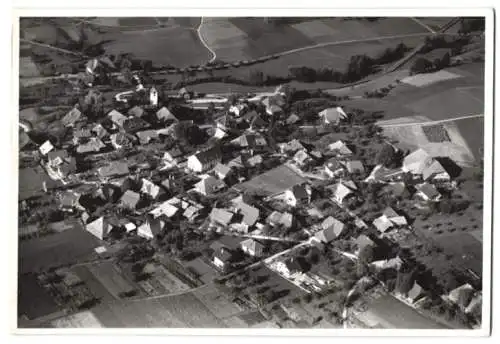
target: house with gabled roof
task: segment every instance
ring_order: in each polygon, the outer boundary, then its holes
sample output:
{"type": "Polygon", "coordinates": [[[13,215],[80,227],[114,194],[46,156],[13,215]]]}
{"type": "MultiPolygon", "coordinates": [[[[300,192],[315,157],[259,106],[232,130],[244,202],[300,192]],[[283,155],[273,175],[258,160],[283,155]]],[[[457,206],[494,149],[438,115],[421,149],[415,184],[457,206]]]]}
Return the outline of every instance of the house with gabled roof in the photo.
{"type": "Polygon", "coordinates": [[[85,229],[100,240],[104,240],[111,231],[113,228],[111,224],[104,218],[106,217],[101,216],[101,217],[89,223],[85,226],[85,229]]]}
{"type": "Polygon", "coordinates": [[[450,301],[459,306],[462,310],[466,309],[473,297],[476,291],[473,286],[468,283],[465,283],[450,291],[447,297],[450,301]]]}
{"type": "Polygon", "coordinates": [[[140,199],[140,194],[135,192],[131,190],[127,190],[122,196],[120,200],[120,204],[125,207],[131,209],[135,209],[140,199]]]}
{"type": "Polygon", "coordinates": [[[113,161],[107,165],[99,168],[98,173],[101,178],[107,178],[124,176],[129,174],[130,172],[129,171],[128,164],[124,162],[118,161],[113,161]]]}
{"type": "MultiPolygon", "coordinates": [[[[130,134],[133,134],[146,129],[150,127],[150,124],[141,118],[137,117],[128,117],[123,123],[122,127],[124,131],[130,134]]],[[[157,135],[159,134],[155,133],[157,137],[157,135]]]]}
{"type": "Polygon", "coordinates": [[[227,163],[227,166],[231,168],[235,168],[238,169],[246,167],[246,159],[244,159],[242,155],[240,155],[235,158],[231,160],[227,163]]]}
{"type": "Polygon", "coordinates": [[[341,204],[349,197],[354,196],[354,194],[353,190],[345,185],[344,184],[344,183],[339,182],[335,184],[334,184],[331,188],[333,194],[332,199],[335,203],[341,204]]]}
{"type": "Polygon", "coordinates": [[[157,140],[159,137],[159,135],[157,131],[155,130],[146,130],[142,131],[139,131],[134,134],[138,137],[140,143],[144,145],[147,144],[148,144],[152,141],[157,140]]]}
{"type": "Polygon", "coordinates": [[[335,142],[328,145],[328,149],[340,155],[346,156],[351,155],[353,154],[352,150],[341,140],[339,140],[335,142]]]}
{"type": "Polygon", "coordinates": [[[315,233],[315,237],[319,240],[324,243],[328,243],[339,237],[343,233],[346,228],[345,224],[331,216],[328,216],[321,224],[321,230],[315,233]]]}
{"type": "Polygon", "coordinates": [[[215,178],[211,176],[207,176],[209,177],[204,178],[200,181],[194,185],[195,190],[200,193],[206,196],[206,195],[210,195],[216,193],[220,191],[226,187],[226,184],[221,180],[215,178]]]}
{"type": "Polygon", "coordinates": [[[110,136],[111,143],[115,149],[120,149],[126,147],[128,147],[132,145],[132,141],[127,133],[119,132],[115,133],[110,136]]]}
{"type": "Polygon", "coordinates": [[[233,255],[232,251],[228,248],[222,245],[221,246],[214,249],[213,260],[214,265],[220,269],[223,270],[227,269],[230,266],[233,259],[233,255]]]}
{"type": "Polygon", "coordinates": [[[213,208],[209,216],[211,222],[219,226],[226,227],[230,224],[234,216],[234,213],[228,210],[221,208],[213,208]]]}
{"type": "Polygon", "coordinates": [[[296,152],[292,159],[298,166],[303,166],[312,161],[313,160],[312,158],[305,149],[303,149],[296,152]]]}
{"type": "Polygon", "coordinates": [[[256,257],[261,257],[263,254],[265,247],[262,243],[252,238],[251,238],[241,241],[240,246],[243,252],[251,256],[256,257]]]}
{"type": "Polygon", "coordinates": [[[363,251],[365,247],[370,246],[376,247],[376,243],[366,235],[364,234],[360,234],[354,241],[354,242],[357,248],[356,250],[356,254],[359,254],[359,252],[363,251]]]}
{"type": "Polygon", "coordinates": [[[243,223],[249,227],[254,226],[258,219],[259,219],[260,213],[259,209],[247,204],[243,202],[238,202],[240,203],[235,204],[235,207],[238,211],[243,217],[241,221],[243,223]]]}
{"type": "Polygon", "coordinates": [[[100,139],[96,137],[93,137],[89,139],[89,141],[83,144],[78,145],[76,149],[77,153],[81,154],[96,153],[97,153],[106,148],[106,146],[100,139]]]}
{"type": "Polygon", "coordinates": [[[361,161],[359,160],[349,160],[344,163],[344,165],[345,167],[349,173],[364,173],[364,167],[361,161]]]}
{"type": "Polygon", "coordinates": [[[334,178],[339,177],[343,175],[345,171],[345,168],[343,164],[336,158],[332,158],[328,160],[327,160],[324,165],[324,171],[330,178],[334,178]]]}
{"type": "Polygon", "coordinates": [[[202,151],[196,153],[188,157],[187,163],[187,167],[194,172],[202,172],[214,167],[219,163],[221,162],[222,158],[222,152],[218,146],[213,146],[212,148],[202,151]]]}
{"type": "Polygon", "coordinates": [[[160,219],[148,214],[146,217],[146,221],[137,228],[137,235],[144,238],[149,240],[153,239],[162,232],[165,225],[165,222],[160,219]]]}
{"type": "Polygon", "coordinates": [[[305,148],[299,140],[295,139],[292,140],[286,143],[282,143],[278,144],[279,149],[281,154],[290,153],[294,153],[300,150],[304,150],[305,148]]]}
{"type": "Polygon", "coordinates": [[[167,107],[163,107],[156,112],[156,116],[158,119],[159,120],[165,122],[177,123],[180,121],[179,120],[167,107]]]}
{"type": "Polygon", "coordinates": [[[200,216],[204,208],[202,205],[198,204],[189,204],[185,210],[182,215],[190,221],[193,221],[200,216]]]}
{"type": "Polygon", "coordinates": [[[295,207],[299,205],[305,205],[309,204],[311,197],[312,190],[310,186],[306,184],[299,185],[295,185],[289,189],[285,191],[285,195],[284,195],[286,203],[291,206],[295,207]]]}
{"type": "Polygon", "coordinates": [[[424,289],[415,281],[412,287],[408,292],[406,296],[407,299],[412,303],[414,303],[420,299],[424,296],[424,289]]]}
{"type": "Polygon", "coordinates": [[[220,180],[224,180],[225,179],[231,175],[232,170],[229,166],[219,163],[214,167],[214,170],[213,170],[215,174],[220,180]]]}
{"type": "Polygon", "coordinates": [[[50,176],[59,179],[64,179],[64,178],[77,170],[76,161],[74,157],[69,156],[68,152],[64,150],[53,150],[47,153],[48,161],[47,168],[50,176]]]}
{"type": "Polygon", "coordinates": [[[232,140],[231,143],[239,147],[252,149],[259,148],[267,146],[267,142],[266,140],[262,135],[258,134],[250,134],[246,133],[232,140]]]}
{"type": "Polygon", "coordinates": [[[142,178],[141,183],[141,187],[140,191],[145,194],[147,194],[154,199],[156,199],[161,193],[161,188],[157,185],[150,181],[144,178],[142,178]]]}
{"type": "Polygon", "coordinates": [[[49,140],[47,140],[39,147],[39,151],[40,151],[42,155],[46,155],[54,149],[54,147],[49,140]]]}
{"type": "Polygon", "coordinates": [[[128,118],[118,111],[113,109],[110,113],[108,113],[107,117],[111,120],[113,124],[117,125],[119,128],[123,128],[123,126],[125,122],[127,119],[128,118]]]}
{"type": "Polygon", "coordinates": [[[384,215],[382,215],[374,220],[372,223],[373,225],[379,232],[384,233],[393,227],[395,225],[384,215]]]}
{"type": "Polygon", "coordinates": [[[172,204],[167,201],[165,201],[155,208],[148,213],[152,215],[156,218],[163,215],[169,218],[173,217],[178,213],[179,209],[178,207],[172,204]]]}
{"type": "Polygon", "coordinates": [[[422,176],[424,181],[449,181],[451,178],[450,174],[449,174],[439,161],[435,160],[433,160],[433,161],[430,165],[426,166],[422,172],[422,176]]]}
{"type": "Polygon", "coordinates": [[[91,130],[91,132],[95,134],[101,140],[105,138],[109,135],[108,131],[100,124],[98,122],[91,130]]]}
{"type": "Polygon", "coordinates": [[[410,172],[414,175],[421,175],[425,169],[433,163],[434,160],[424,149],[420,148],[415,151],[404,157],[402,167],[403,172],[410,172]]]}
{"type": "Polygon", "coordinates": [[[421,183],[423,184],[419,184],[415,185],[415,189],[418,191],[414,195],[424,201],[436,202],[440,200],[442,196],[433,184],[425,183],[421,183]]]}
{"type": "Polygon", "coordinates": [[[328,108],[322,111],[318,114],[325,124],[334,124],[339,125],[340,121],[348,118],[347,114],[344,111],[341,107],[338,107],[334,108],[328,108]]]}

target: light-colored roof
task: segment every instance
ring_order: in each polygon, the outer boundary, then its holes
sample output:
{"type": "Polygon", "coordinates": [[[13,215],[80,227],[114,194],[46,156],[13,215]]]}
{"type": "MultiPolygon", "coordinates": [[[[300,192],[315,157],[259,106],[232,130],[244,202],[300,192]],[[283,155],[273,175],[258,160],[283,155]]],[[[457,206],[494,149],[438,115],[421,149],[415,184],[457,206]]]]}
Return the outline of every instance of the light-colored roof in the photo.
{"type": "Polygon", "coordinates": [[[354,241],[357,245],[358,246],[358,250],[362,250],[365,247],[369,245],[375,245],[374,241],[364,234],[362,234],[358,236],[354,241]]]}
{"type": "Polygon", "coordinates": [[[98,152],[107,146],[97,137],[92,137],[88,142],[84,144],[80,144],[76,149],[78,153],[98,152]]]}
{"type": "Polygon", "coordinates": [[[240,242],[240,246],[244,249],[258,253],[258,252],[263,250],[264,246],[263,244],[256,240],[252,238],[250,238],[240,242]]]}
{"type": "Polygon", "coordinates": [[[408,293],[408,297],[413,300],[414,300],[420,296],[423,292],[423,288],[416,282],[415,281],[413,286],[408,293]]]}
{"type": "Polygon", "coordinates": [[[332,190],[334,194],[336,199],[342,200],[347,196],[353,193],[352,190],[347,187],[341,183],[338,183],[333,186],[332,190]]]}
{"type": "Polygon", "coordinates": [[[237,207],[243,216],[242,222],[249,226],[251,226],[255,224],[259,217],[260,213],[258,209],[243,202],[237,203],[237,207]]]}
{"type": "Polygon", "coordinates": [[[231,143],[238,145],[241,147],[248,147],[252,148],[255,147],[264,146],[268,145],[266,140],[262,135],[258,134],[244,134],[240,136],[231,141],[231,143]]]}
{"type": "Polygon", "coordinates": [[[137,117],[142,117],[144,113],[144,109],[142,107],[138,106],[135,106],[130,109],[129,110],[127,113],[129,115],[137,117]]]}
{"type": "Polygon", "coordinates": [[[225,209],[219,208],[213,208],[209,216],[211,221],[217,223],[221,225],[226,226],[230,223],[234,215],[235,214],[225,209]]]}
{"type": "Polygon", "coordinates": [[[214,172],[221,176],[223,178],[224,178],[231,172],[231,168],[226,165],[219,163],[214,167],[214,172]]]}
{"type": "Polygon", "coordinates": [[[40,152],[44,155],[48,154],[48,153],[54,149],[54,147],[49,140],[46,140],[39,148],[40,152]]]}
{"type": "Polygon", "coordinates": [[[415,185],[415,188],[420,192],[426,196],[427,198],[432,200],[438,197],[440,194],[437,190],[433,184],[425,183],[421,183],[423,184],[419,184],[415,185]]]}
{"type": "Polygon", "coordinates": [[[347,118],[347,115],[340,106],[335,108],[329,108],[324,110],[319,113],[319,116],[323,118],[330,123],[336,123],[343,119],[347,118]]]}
{"type": "Polygon", "coordinates": [[[426,151],[422,149],[418,149],[410,154],[404,158],[403,163],[403,170],[411,172],[414,174],[422,174],[425,169],[433,163],[433,159],[426,151]]]}
{"type": "Polygon", "coordinates": [[[221,161],[222,155],[220,148],[218,146],[214,146],[209,149],[205,150],[204,150],[194,154],[193,156],[200,161],[201,164],[203,165],[213,161],[221,161]]]}
{"type": "Polygon", "coordinates": [[[171,217],[175,215],[179,209],[168,201],[165,201],[157,207],[151,211],[150,212],[153,216],[157,217],[161,215],[164,215],[170,218],[171,217]]]}
{"type": "Polygon", "coordinates": [[[353,160],[351,161],[347,161],[345,165],[347,169],[350,173],[354,173],[354,172],[358,171],[362,173],[364,172],[364,168],[362,162],[358,160],[353,160]]]}
{"type": "Polygon", "coordinates": [[[116,110],[113,109],[109,114],[108,112],[108,117],[109,117],[111,121],[119,126],[123,126],[124,123],[127,119],[128,118],[116,110]]]}
{"type": "Polygon", "coordinates": [[[310,157],[306,150],[303,149],[296,152],[293,158],[298,164],[304,164],[310,157]]]}
{"type": "Polygon", "coordinates": [[[156,115],[158,119],[166,121],[168,120],[172,120],[175,122],[179,122],[179,121],[172,113],[168,108],[164,107],[161,108],[161,109],[157,111],[156,115]]]}
{"type": "Polygon", "coordinates": [[[157,131],[155,130],[143,130],[145,131],[140,131],[135,133],[135,134],[139,139],[142,144],[146,144],[150,142],[150,141],[159,137],[159,135],[157,131]]]}
{"type": "Polygon", "coordinates": [[[336,151],[341,154],[344,155],[349,155],[353,153],[347,146],[343,141],[339,140],[333,143],[328,146],[329,150],[336,151]]]}
{"type": "Polygon", "coordinates": [[[79,109],[75,108],[73,108],[61,119],[61,123],[65,126],[72,126],[81,118],[82,114],[79,109]]]}
{"type": "Polygon", "coordinates": [[[382,215],[374,220],[373,223],[373,224],[377,229],[378,230],[383,233],[387,231],[389,229],[393,227],[393,224],[386,216],[382,215]]]}
{"type": "Polygon", "coordinates": [[[277,211],[273,211],[268,217],[266,220],[267,223],[277,224],[282,225],[286,228],[290,228],[292,226],[293,222],[293,216],[292,214],[287,212],[283,213],[277,211]]]}
{"type": "Polygon", "coordinates": [[[339,236],[342,232],[346,226],[342,222],[330,216],[324,220],[321,225],[323,229],[315,234],[316,237],[323,242],[329,242],[333,240],[339,236]]]}
{"type": "Polygon", "coordinates": [[[98,238],[102,240],[103,240],[106,235],[111,231],[112,227],[105,219],[104,217],[101,217],[86,225],[86,230],[98,238]]]}
{"type": "Polygon", "coordinates": [[[160,191],[160,187],[148,180],[144,178],[142,180],[141,192],[148,194],[152,197],[155,198],[159,195],[160,191]]]}
{"type": "Polygon", "coordinates": [[[433,161],[430,165],[426,166],[425,167],[422,173],[424,181],[432,178],[437,175],[444,174],[446,174],[449,179],[449,175],[448,173],[438,160],[433,160],[433,161]]]}
{"type": "Polygon", "coordinates": [[[199,182],[195,184],[195,188],[201,193],[208,195],[218,191],[226,185],[224,182],[211,176],[207,176],[209,177],[203,179],[199,182]]]}
{"type": "Polygon", "coordinates": [[[131,208],[135,208],[140,199],[140,194],[130,190],[127,190],[122,196],[120,202],[121,200],[121,203],[131,208]]]}
{"type": "Polygon", "coordinates": [[[117,161],[113,161],[109,165],[101,167],[98,169],[98,173],[103,177],[107,177],[124,175],[129,174],[128,164],[124,162],[117,161]]]}

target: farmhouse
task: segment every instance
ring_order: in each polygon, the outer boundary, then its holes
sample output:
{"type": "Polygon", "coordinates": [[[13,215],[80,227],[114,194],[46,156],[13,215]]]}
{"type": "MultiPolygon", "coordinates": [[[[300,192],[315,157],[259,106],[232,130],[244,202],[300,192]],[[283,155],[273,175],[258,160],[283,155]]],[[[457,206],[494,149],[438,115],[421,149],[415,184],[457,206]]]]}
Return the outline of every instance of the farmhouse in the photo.
{"type": "Polygon", "coordinates": [[[175,165],[181,161],[183,157],[183,153],[182,152],[178,147],[175,147],[170,149],[164,153],[163,160],[175,165]]]}
{"type": "Polygon", "coordinates": [[[281,261],[276,264],[276,270],[288,278],[292,277],[292,276],[306,272],[309,268],[309,265],[306,260],[302,257],[292,257],[285,260],[286,261],[281,261]]]}
{"type": "Polygon", "coordinates": [[[324,172],[331,178],[339,177],[343,175],[344,173],[344,166],[336,159],[338,158],[332,158],[327,161],[326,162],[324,166],[324,172]]]}
{"type": "Polygon", "coordinates": [[[250,227],[254,225],[257,221],[260,215],[260,211],[256,208],[243,202],[240,202],[235,206],[243,216],[242,223],[250,227]]]}
{"type": "Polygon", "coordinates": [[[218,268],[222,270],[224,270],[229,267],[233,258],[233,254],[231,250],[227,247],[223,245],[219,242],[215,242],[209,247],[214,250],[213,259],[213,264],[218,268]]]}
{"type": "Polygon", "coordinates": [[[364,167],[361,161],[357,160],[353,160],[351,161],[347,161],[345,164],[345,166],[348,172],[351,173],[364,173],[364,167]]]}
{"type": "Polygon", "coordinates": [[[227,227],[233,218],[234,215],[235,214],[225,209],[219,208],[213,208],[210,214],[209,213],[209,217],[212,223],[223,227],[227,227]]]}
{"type": "MultiPolygon", "coordinates": [[[[129,117],[123,122],[122,127],[124,131],[131,134],[136,133],[145,129],[149,127],[150,127],[149,123],[142,119],[137,117],[129,117]]],[[[158,136],[157,132],[156,134],[155,132],[156,136],[158,136]]]]}
{"type": "Polygon", "coordinates": [[[472,299],[475,292],[475,290],[470,284],[466,283],[450,291],[448,295],[447,296],[449,300],[459,306],[462,310],[466,309],[468,305],[472,299]]]}
{"type": "Polygon", "coordinates": [[[135,134],[138,138],[140,143],[144,145],[149,144],[150,142],[155,140],[158,139],[159,135],[157,131],[155,130],[143,130],[145,131],[140,131],[135,134]]]}
{"type": "Polygon", "coordinates": [[[55,148],[54,147],[49,140],[46,140],[39,148],[39,149],[42,155],[46,155],[51,151],[55,148]]]}
{"type": "Polygon", "coordinates": [[[160,204],[160,205],[149,212],[149,214],[153,215],[155,218],[160,216],[163,215],[169,218],[172,218],[179,210],[179,208],[173,205],[167,201],[164,202],[160,204]]]}
{"type": "Polygon", "coordinates": [[[222,155],[220,148],[215,146],[207,150],[199,152],[189,157],[187,161],[187,167],[194,172],[201,172],[214,167],[217,163],[221,163],[222,155]]]}
{"type": "Polygon", "coordinates": [[[432,157],[424,150],[421,148],[411,153],[404,158],[403,163],[402,170],[405,172],[410,172],[414,175],[421,175],[425,169],[431,165],[434,161],[432,157]]]}
{"type": "Polygon", "coordinates": [[[140,192],[147,194],[154,199],[158,197],[160,195],[161,191],[160,187],[156,185],[150,181],[144,178],[143,178],[141,182],[142,184],[140,192]]]}
{"type": "Polygon", "coordinates": [[[423,296],[424,292],[423,288],[415,281],[412,288],[408,292],[406,296],[408,300],[412,303],[414,303],[420,299],[423,296]]]}
{"type": "Polygon", "coordinates": [[[331,188],[333,195],[332,200],[337,203],[341,204],[349,197],[354,196],[354,194],[352,190],[346,186],[345,187],[344,183],[339,182],[332,186],[331,188]]]}
{"type": "Polygon", "coordinates": [[[117,132],[119,133],[115,133],[110,136],[111,143],[115,149],[119,149],[130,146],[132,142],[130,138],[127,134],[122,132],[117,132]]]}
{"type": "Polygon", "coordinates": [[[376,246],[375,242],[366,235],[365,234],[361,234],[354,240],[354,244],[355,243],[357,248],[356,250],[356,254],[359,254],[359,252],[363,251],[365,247],[370,246],[376,246]]]}
{"type": "Polygon", "coordinates": [[[223,180],[230,176],[232,170],[229,166],[219,163],[215,166],[214,171],[218,179],[223,180]]]}
{"type": "Polygon", "coordinates": [[[253,149],[263,147],[267,146],[267,142],[263,136],[259,134],[244,134],[231,141],[231,143],[239,147],[253,149]]]}
{"type": "Polygon", "coordinates": [[[311,189],[309,185],[305,184],[299,184],[293,186],[289,189],[285,190],[284,193],[278,194],[273,196],[272,198],[282,200],[287,204],[293,207],[300,205],[305,205],[310,202],[311,194],[311,189]]]}
{"type": "Polygon", "coordinates": [[[310,155],[308,154],[306,150],[298,150],[293,157],[293,161],[299,166],[303,166],[312,161],[312,159],[310,155]]]}
{"type": "Polygon", "coordinates": [[[424,181],[431,181],[429,180],[438,181],[449,181],[451,177],[450,176],[450,175],[446,170],[441,164],[438,160],[434,160],[433,161],[430,165],[425,167],[422,173],[422,174],[424,181]]]}
{"type": "Polygon", "coordinates": [[[273,211],[267,218],[265,222],[272,226],[281,226],[286,229],[292,228],[294,219],[292,214],[287,212],[282,213],[277,211],[273,211]]]}
{"type": "Polygon", "coordinates": [[[325,124],[333,124],[338,125],[342,119],[347,119],[347,115],[341,107],[337,107],[335,108],[328,108],[322,111],[318,114],[325,124]]]}

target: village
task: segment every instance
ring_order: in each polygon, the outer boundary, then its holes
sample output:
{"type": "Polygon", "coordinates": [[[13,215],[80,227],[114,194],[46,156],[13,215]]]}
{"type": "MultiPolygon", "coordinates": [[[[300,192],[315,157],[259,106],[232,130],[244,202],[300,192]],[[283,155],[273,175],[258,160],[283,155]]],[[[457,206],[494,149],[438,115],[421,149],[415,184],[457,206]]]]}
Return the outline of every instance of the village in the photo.
{"type": "MultiPolygon", "coordinates": [[[[90,263],[111,262],[136,288],[124,289],[114,298],[134,302],[211,285],[244,310],[258,309],[269,324],[281,327],[376,327],[388,317],[374,305],[379,302],[387,313],[396,302],[420,322],[436,328],[475,328],[481,325],[481,266],[452,264],[451,254],[434,243],[432,237],[444,224],[426,219],[443,217],[450,227],[455,226],[453,218],[475,206],[462,200],[460,168],[449,156],[435,156],[421,147],[409,152],[385,136],[383,128],[377,125],[378,114],[342,107],[335,97],[318,91],[298,91],[284,85],[273,92],[254,94],[201,95],[186,88],[164,93],[159,85],[145,83],[137,72],[129,79],[133,89],[116,93],[105,101],[98,87],[86,78],[81,85],[87,94],[60,119],[65,134],[36,141],[28,126],[20,130],[20,162],[28,169],[45,172],[51,179],[40,181],[38,194],[19,200],[20,232],[28,238],[57,232],[53,224],[74,221],[97,242],[90,263]],[[446,262],[447,272],[436,268],[425,257],[446,262]],[[169,276],[170,285],[165,288],[161,275],[169,276]],[[304,122],[305,116],[315,120],[304,122]]],[[[38,283],[56,295],[65,316],[96,306],[100,301],[73,264],[47,267],[38,273],[38,283]]],[[[480,220],[467,227],[454,229],[481,233],[480,220]]],[[[98,74],[97,60],[88,63],[86,74],[98,74]]]]}

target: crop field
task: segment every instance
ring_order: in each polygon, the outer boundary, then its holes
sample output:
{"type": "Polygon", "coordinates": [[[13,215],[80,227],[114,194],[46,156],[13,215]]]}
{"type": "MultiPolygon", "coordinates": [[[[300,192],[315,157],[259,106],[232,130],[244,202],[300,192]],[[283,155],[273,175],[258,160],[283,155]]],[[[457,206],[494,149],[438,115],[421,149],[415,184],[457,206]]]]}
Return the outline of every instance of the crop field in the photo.
{"type": "Polygon", "coordinates": [[[286,165],[282,165],[278,167],[257,176],[246,182],[234,186],[235,189],[247,192],[260,192],[267,195],[274,195],[285,191],[295,185],[305,182],[305,179],[300,176],[286,165]]]}
{"type": "Polygon", "coordinates": [[[93,313],[102,324],[106,327],[150,328],[157,327],[170,327],[177,328],[190,327],[207,328],[226,327],[226,325],[221,321],[201,302],[196,297],[190,293],[168,297],[141,300],[140,302],[128,301],[127,302],[117,301],[99,305],[93,309],[93,313]]]}
{"type": "Polygon", "coordinates": [[[203,36],[207,43],[216,53],[218,58],[225,61],[244,60],[251,59],[323,43],[341,41],[369,39],[392,36],[422,34],[427,33],[426,29],[409,18],[383,18],[375,22],[356,20],[344,20],[340,18],[322,18],[310,20],[298,20],[298,23],[274,24],[266,24],[261,20],[253,18],[205,18],[201,31],[203,36]]]}
{"type": "Polygon", "coordinates": [[[79,226],[60,233],[50,235],[39,238],[23,241],[19,243],[19,269],[20,273],[34,272],[46,270],[51,267],[77,263],[85,260],[90,257],[95,257],[94,248],[100,245],[95,238],[79,226]]]}
{"type": "Polygon", "coordinates": [[[58,311],[59,308],[48,292],[38,284],[36,276],[33,274],[19,275],[18,282],[18,315],[22,315],[25,314],[29,319],[33,319],[58,311]]]}
{"type": "Polygon", "coordinates": [[[409,306],[396,299],[391,294],[377,299],[369,305],[369,309],[364,313],[357,315],[363,320],[369,320],[376,323],[383,328],[422,329],[444,329],[443,326],[425,317],[409,306]]]}
{"type": "Polygon", "coordinates": [[[155,64],[173,65],[177,67],[185,67],[191,65],[205,64],[209,60],[211,56],[209,52],[201,43],[195,30],[181,27],[173,27],[164,29],[144,31],[137,31],[121,33],[110,33],[106,38],[112,41],[104,45],[107,53],[111,54],[130,53],[139,58],[152,60],[155,64]]]}
{"type": "Polygon", "coordinates": [[[440,71],[432,73],[420,74],[408,77],[401,80],[404,83],[414,86],[419,87],[423,87],[439,82],[449,80],[462,77],[460,75],[448,72],[444,70],[440,70],[440,71]]]}

